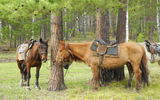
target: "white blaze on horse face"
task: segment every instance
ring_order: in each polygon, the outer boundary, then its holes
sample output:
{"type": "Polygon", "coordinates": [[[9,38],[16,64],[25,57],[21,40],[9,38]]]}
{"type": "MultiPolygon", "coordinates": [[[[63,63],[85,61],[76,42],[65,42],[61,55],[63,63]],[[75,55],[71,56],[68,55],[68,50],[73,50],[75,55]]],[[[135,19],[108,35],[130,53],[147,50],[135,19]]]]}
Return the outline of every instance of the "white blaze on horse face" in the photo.
{"type": "Polygon", "coordinates": [[[47,55],[46,54],[42,54],[41,57],[42,61],[45,63],[47,60],[47,55]]]}
{"type": "Polygon", "coordinates": [[[59,49],[57,53],[56,60],[58,62],[62,62],[64,58],[64,54],[66,53],[63,53],[64,50],[59,49]]]}

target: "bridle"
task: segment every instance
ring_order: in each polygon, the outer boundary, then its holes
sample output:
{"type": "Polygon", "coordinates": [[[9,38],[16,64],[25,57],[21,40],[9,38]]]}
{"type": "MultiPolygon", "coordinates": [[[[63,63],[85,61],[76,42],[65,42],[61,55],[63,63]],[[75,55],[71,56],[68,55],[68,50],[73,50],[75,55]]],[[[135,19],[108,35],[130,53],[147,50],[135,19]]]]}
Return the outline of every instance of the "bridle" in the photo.
{"type": "MultiPolygon", "coordinates": [[[[47,57],[47,51],[43,51],[39,50],[38,51],[41,57],[44,53],[47,57]]],[[[49,47],[45,46],[45,49],[49,47]]],[[[42,45],[41,42],[40,45],[42,45]]]]}
{"type": "MultiPolygon", "coordinates": [[[[58,50],[57,54],[56,59],[61,59],[61,63],[62,65],[66,62],[70,62],[73,56],[72,52],[68,49],[68,45],[69,44],[65,45],[65,49],[62,55],[62,57],[58,57],[58,53],[61,51],[58,50]],[[70,55],[69,54],[69,58],[65,60],[64,57],[64,56],[66,53],[66,51],[68,51],[70,55]]],[[[68,71],[68,69],[66,69],[64,76],[65,77],[68,71]]]]}
{"type": "MultiPolygon", "coordinates": [[[[57,54],[56,59],[61,59],[62,62],[64,60],[64,56],[66,52],[65,49],[62,56],[63,57],[58,57],[58,56],[57,54]]],[[[59,49],[57,53],[58,55],[59,51],[59,49]]]]}
{"type": "MultiPolygon", "coordinates": [[[[72,58],[73,56],[73,55],[71,51],[71,50],[68,49],[68,43],[66,43],[64,52],[63,53],[62,57],[58,57],[58,55],[57,54],[56,59],[61,59],[62,62],[64,62],[64,56],[66,53],[67,50],[71,56],[72,58]]],[[[57,53],[58,54],[60,52],[59,49],[57,53]]]]}

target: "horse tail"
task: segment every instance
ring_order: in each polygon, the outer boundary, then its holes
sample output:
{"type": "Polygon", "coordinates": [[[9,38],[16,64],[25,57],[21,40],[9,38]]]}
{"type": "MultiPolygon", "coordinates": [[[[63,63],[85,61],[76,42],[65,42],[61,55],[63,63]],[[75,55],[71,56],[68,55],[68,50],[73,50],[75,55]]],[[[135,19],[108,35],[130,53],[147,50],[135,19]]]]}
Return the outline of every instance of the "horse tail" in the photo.
{"type": "Polygon", "coordinates": [[[149,87],[149,72],[147,58],[145,49],[141,46],[143,50],[143,55],[141,60],[140,69],[142,73],[141,77],[142,81],[143,83],[144,81],[144,86],[146,82],[149,87]]]}

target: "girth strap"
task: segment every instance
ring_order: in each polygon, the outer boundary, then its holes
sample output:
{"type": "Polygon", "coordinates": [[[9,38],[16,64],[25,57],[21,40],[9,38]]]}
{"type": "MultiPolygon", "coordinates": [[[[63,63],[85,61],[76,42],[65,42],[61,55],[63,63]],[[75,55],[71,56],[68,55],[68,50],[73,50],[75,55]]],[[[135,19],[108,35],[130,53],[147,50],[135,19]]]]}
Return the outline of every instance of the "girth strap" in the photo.
{"type": "Polygon", "coordinates": [[[100,55],[99,58],[99,67],[103,62],[103,55],[100,55]]]}

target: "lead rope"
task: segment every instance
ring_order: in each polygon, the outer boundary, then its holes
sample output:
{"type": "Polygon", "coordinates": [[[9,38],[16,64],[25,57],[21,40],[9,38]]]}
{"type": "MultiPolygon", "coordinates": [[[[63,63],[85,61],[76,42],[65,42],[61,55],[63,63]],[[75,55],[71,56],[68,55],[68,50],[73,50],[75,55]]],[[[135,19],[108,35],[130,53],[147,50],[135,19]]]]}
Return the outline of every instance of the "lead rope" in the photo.
{"type": "Polygon", "coordinates": [[[64,79],[67,74],[68,70],[67,68],[64,75],[64,79]]]}
{"type": "MultiPolygon", "coordinates": [[[[67,69],[66,70],[64,75],[64,79],[67,73],[69,68],[67,69]]],[[[70,56],[69,61],[72,59],[70,56]]],[[[73,56],[72,54],[71,56],[73,56]]],[[[71,51],[70,52],[71,54],[71,51]]]]}

